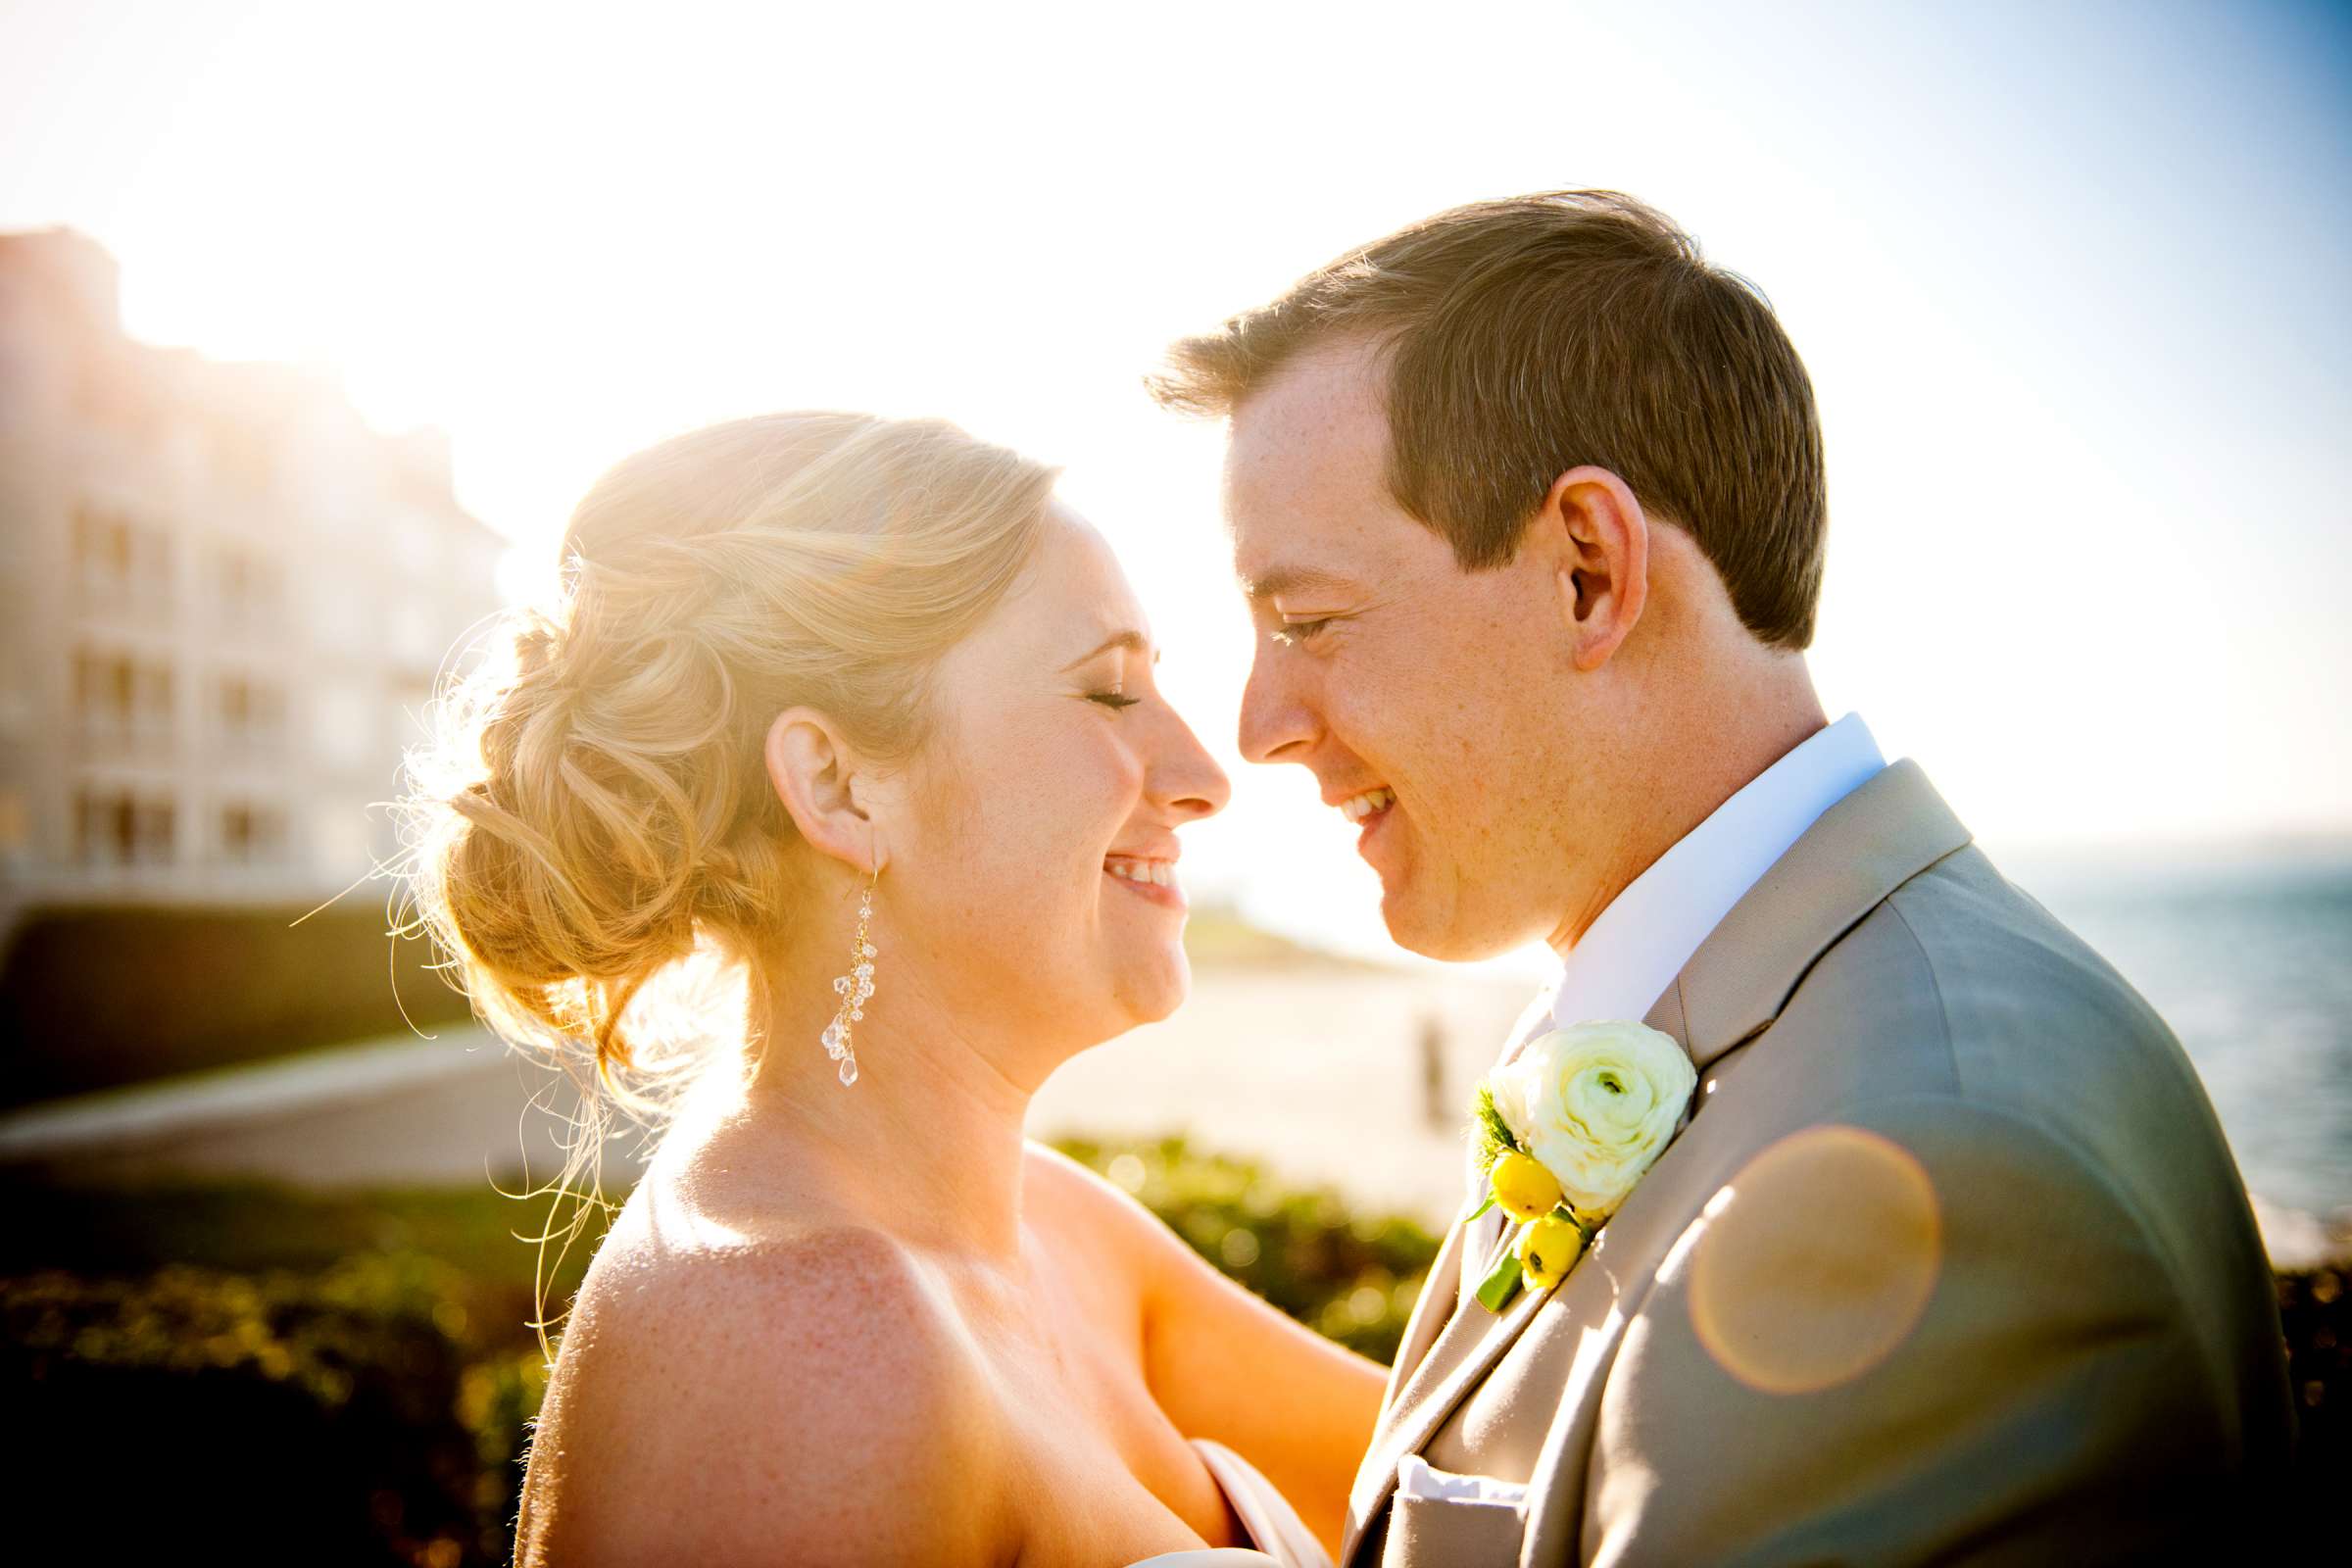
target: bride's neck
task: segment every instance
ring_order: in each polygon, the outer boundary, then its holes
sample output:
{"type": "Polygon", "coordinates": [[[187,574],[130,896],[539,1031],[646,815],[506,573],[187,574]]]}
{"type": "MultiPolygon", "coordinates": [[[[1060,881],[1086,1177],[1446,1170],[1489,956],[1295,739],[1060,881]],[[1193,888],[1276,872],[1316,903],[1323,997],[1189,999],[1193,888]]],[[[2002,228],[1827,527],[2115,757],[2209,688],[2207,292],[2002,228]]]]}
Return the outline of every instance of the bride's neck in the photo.
{"type": "Polygon", "coordinates": [[[1002,1046],[907,975],[853,1033],[858,1077],[845,1087],[818,1037],[832,1016],[834,998],[825,981],[780,985],[754,1009],[762,1035],[759,1065],[744,1098],[744,1121],[791,1152],[787,1157],[829,1202],[916,1246],[1015,1259],[1019,1256],[1024,1120],[1034,1085],[1017,1082],[999,1065],[1002,1046]]]}

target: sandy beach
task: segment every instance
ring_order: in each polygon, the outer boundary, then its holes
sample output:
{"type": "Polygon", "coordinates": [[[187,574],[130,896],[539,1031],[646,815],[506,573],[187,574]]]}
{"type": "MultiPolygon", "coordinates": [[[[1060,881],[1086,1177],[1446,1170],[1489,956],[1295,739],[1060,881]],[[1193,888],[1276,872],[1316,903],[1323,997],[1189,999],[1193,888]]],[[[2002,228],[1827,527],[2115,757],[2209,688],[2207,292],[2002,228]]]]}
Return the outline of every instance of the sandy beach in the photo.
{"type": "Polygon", "coordinates": [[[1463,1129],[1471,1086],[1488,1069],[1536,988],[1507,980],[1368,967],[1297,966],[1203,972],[1184,1009],[1168,1020],[1137,1029],[1068,1062],[1050,1080],[1033,1104],[1029,1127],[1038,1137],[1187,1135],[1200,1148],[1250,1156],[1286,1179],[1334,1186],[1355,1205],[1412,1215],[1437,1228],[1460,1203],[1463,1186],[1463,1129]]]}

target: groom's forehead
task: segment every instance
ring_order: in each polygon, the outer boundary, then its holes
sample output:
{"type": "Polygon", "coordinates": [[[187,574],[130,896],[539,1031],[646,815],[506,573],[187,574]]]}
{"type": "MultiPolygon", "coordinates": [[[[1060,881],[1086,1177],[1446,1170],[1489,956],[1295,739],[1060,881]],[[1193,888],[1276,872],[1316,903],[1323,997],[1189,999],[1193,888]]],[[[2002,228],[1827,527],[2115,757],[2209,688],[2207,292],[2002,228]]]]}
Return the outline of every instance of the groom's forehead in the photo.
{"type": "Polygon", "coordinates": [[[1377,357],[1361,346],[1339,345],[1311,351],[1278,369],[1232,412],[1225,461],[1225,479],[1229,493],[1237,486],[1357,477],[1367,466],[1376,471],[1385,462],[1389,437],[1385,396],[1377,357]]]}
{"type": "Polygon", "coordinates": [[[1400,547],[1426,528],[1406,514],[1387,487],[1385,471],[1375,465],[1355,472],[1312,472],[1240,489],[1229,487],[1224,511],[1234,575],[1244,594],[1253,602],[1323,599],[1351,593],[1400,567],[1400,547]]]}
{"type": "Polygon", "coordinates": [[[1333,367],[1279,378],[1234,413],[1222,475],[1222,510],[1237,574],[1255,598],[1261,580],[1267,593],[1315,587],[1299,576],[1359,554],[1372,542],[1363,535],[1378,521],[1389,521],[1396,506],[1386,484],[1387,426],[1379,401],[1331,384],[1333,367]]]}

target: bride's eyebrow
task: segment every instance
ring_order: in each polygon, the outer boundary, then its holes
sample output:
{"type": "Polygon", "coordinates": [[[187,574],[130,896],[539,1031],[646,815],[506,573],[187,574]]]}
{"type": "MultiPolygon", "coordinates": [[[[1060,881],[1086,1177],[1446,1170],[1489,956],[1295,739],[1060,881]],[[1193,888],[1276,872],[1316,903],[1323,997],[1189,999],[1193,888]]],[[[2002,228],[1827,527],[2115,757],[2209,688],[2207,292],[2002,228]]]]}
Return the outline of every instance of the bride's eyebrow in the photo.
{"type": "MultiPolygon", "coordinates": [[[[1121,648],[1141,654],[1150,647],[1149,641],[1143,632],[1129,627],[1112,633],[1101,644],[1062,666],[1062,671],[1066,672],[1113,648],[1121,648]]],[[[1158,656],[1155,650],[1152,656],[1156,663],[1158,656]]]]}

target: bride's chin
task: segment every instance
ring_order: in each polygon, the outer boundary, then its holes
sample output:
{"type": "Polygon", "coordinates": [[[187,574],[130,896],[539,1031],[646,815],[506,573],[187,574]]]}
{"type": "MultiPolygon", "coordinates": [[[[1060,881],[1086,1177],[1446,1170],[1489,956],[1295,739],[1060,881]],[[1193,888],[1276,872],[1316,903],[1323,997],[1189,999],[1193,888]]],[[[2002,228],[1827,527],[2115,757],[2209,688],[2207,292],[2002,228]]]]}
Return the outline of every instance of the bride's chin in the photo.
{"type": "Polygon", "coordinates": [[[1192,977],[1188,958],[1180,943],[1156,955],[1148,972],[1138,973],[1130,966],[1128,983],[1122,986],[1125,1010],[1137,1025],[1160,1021],[1177,1011],[1189,997],[1192,977]]]}

